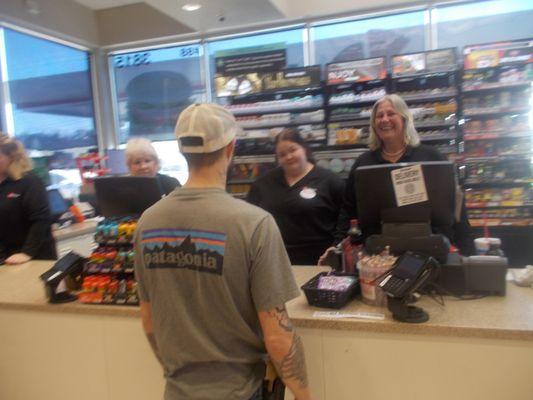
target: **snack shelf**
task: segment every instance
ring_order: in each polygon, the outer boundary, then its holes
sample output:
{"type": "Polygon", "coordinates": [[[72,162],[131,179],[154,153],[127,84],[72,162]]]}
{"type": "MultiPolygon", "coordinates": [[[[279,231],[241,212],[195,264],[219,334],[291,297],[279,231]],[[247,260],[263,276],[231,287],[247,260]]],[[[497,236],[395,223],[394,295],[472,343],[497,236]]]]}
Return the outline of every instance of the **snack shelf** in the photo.
{"type": "Polygon", "coordinates": [[[491,180],[487,180],[465,179],[464,184],[472,187],[477,186],[501,186],[518,185],[531,184],[533,183],[533,179],[529,178],[522,179],[513,179],[491,180]]]}
{"type": "Polygon", "coordinates": [[[442,71],[425,72],[407,75],[408,74],[404,75],[393,76],[392,79],[395,80],[402,82],[406,82],[415,79],[424,78],[442,77],[457,73],[455,67],[448,70],[442,71]]]}
{"type": "Polygon", "coordinates": [[[485,203],[466,203],[466,209],[479,209],[502,208],[529,208],[533,207],[533,203],[521,202],[504,202],[500,203],[496,202],[489,202],[485,203]]]}
{"type": "Polygon", "coordinates": [[[230,113],[231,112],[236,116],[258,114],[268,114],[284,112],[303,111],[313,111],[317,110],[322,109],[323,105],[316,103],[318,104],[287,107],[288,106],[266,107],[247,108],[229,109],[230,113]]]}
{"type": "Polygon", "coordinates": [[[530,81],[524,81],[520,82],[507,82],[509,83],[501,82],[488,83],[474,84],[467,84],[463,83],[462,88],[463,93],[469,93],[485,91],[505,89],[509,89],[525,87],[529,86],[533,83],[530,81]]]}
{"type": "Polygon", "coordinates": [[[242,129],[246,131],[251,130],[261,130],[273,128],[297,127],[301,126],[318,125],[322,125],[326,122],[323,120],[321,121],[298,122],[285,123],[269,124],[268,124],[252,126],[251,125],[245,126],[240,125],[242,129]]]}
{"type": "Polygon", "coordinates": [[[484,140],[503,139],[529,137],[533,135],[533,132],[529,131],[504,133],[507,131],[501,130],[497,131],[480,133],[464,133],[462,138],[466,141],[484,140]]]}
{"type": "Polygon", "coordinates": [[[384,95],[379,95],[381,96],[377,96],[374,98],[370,98],[363,100],[351,101],[347,102],[331,103],[326,104],[326,107],[332,108],[335,107],[353,105],[373,104],[376,101],[380,99],[384,95]]]}
{"type": "Polygon", "coordinates": [[[419,132],[420,140],[423,142],[437,141],[444,140],[450,140],[457,139],[457,133],[455,132],[448,132],[438,133],[427,135],[422,134],[424,133],[419,132]]]}
{"type": "Polygon", "coordinates": [[[466,109],[463,110],[463,115],[466,117],[471,117],[492,116],[501,114],[520,113],[525,113],[529,111],[530,107],[494,107],[488,108],[466,109]]]}
{"type": "Polygon", "coordinates": [[[448,99],[457,96],[457,89],[451,89],[445,92],[423,95],[414,95],[416,94],[410,95],[406,94],[398,93],[406,102],[431,101],[435,101],[448,99]]]}
{"type": "Polygon", "coordinates": [[[532,153],[529,152],[525,153],[518,153],[501,155],[487,156],[473,156],[471,157],[463,154],[462,162],[467,163],[493,162],[498,162],[513,161],[517,159],[526,159],[532,156],[532,153]]]}
{"type": "Polygon", "coordinates": [[[414,122],[415,128],[433,128],[446,127],[450,127],[455,126],[455,120],[451,121],[441,121],[421,122],[414,122]]]}
{"type": "Polygon", "coordinates": [[[533,219],[529,218],[523,219],[512,219],[508,218],[504,219],[496,219],[474,218],[469,218],[469,221],[472,227],[482,227],[487,226],[491,227],[498,226],[533,226],[533,219]]]}

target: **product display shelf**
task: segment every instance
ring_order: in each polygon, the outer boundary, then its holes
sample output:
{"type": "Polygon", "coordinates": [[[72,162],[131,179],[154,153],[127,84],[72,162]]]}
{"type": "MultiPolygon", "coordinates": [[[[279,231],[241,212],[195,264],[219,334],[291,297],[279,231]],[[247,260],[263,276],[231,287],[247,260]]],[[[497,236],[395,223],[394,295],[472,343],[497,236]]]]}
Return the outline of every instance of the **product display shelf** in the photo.
{"type": "Polygon", "coordinates": [[[253,182],[257,179],[265,174],[272,169],[276,167],[276,160],[273,154],[268,155],[248,156],[238,156],[234,157],[232,164],[229,169],[228,173],[227,188],[228,192],[233,196],[239,198],[245,198],[253,182]]]}
{"type": "MultiPolygon", "coordinates": [[[[397,76],[393,75],[391,79],[391,92],[399,95],[407,102],[414,116],[414,124],[423,143],[435,147],[442,153],[448,155],[454,155],[458,153],[457,115],[458,105],[457,97],[459,93],[457,86],[457,69],[453,62],[445,71],[428,71],[424,73],[404,74],[397,76]]],[[[401,55],[392,58],[399,62],[401,55]]]]}
{"type": "Polygon", "coordinates": [[[388,92],[388,79],[375,79],[370,81],[327,84],[325,90],[325,94],[327,101],[326,108],[327,122],[327,145],[331,146],[366,145],[368,140],[371,109],[374,103],[388,92]]]}
{"type": "Polygon", "coordinates": [[[120,219],[107,219],[99,223],[95,235],[95,241],[98,245],[84,264],[82,290],[78,296],[80,302],[88,304],[123,305],[139,305],[137,290],[137,284],[134,277],[134,262],[133,235],[136,225],[136,219],[130,218],[122,218],[120,219]]]}
{"type": "Polygon", "coordinates": [[[470,224],[476,229],[487,226],[493,228],[507,228],[502,233],[504,241],[511,248],[508,230],[521,229],[533,226],[533,203],[532,198],[533,178],[531,172],[531,164],[533,144],[532,127],[529,120],[533,72],[531,63],[517,63],[465,70],[462,75],[461,94],[463,123],[461,127],[464,144],[464,151],[460,160],[465,174],[463,183],[466,189],[466,206],[470,224]]]}
{"type": "MultiPolygon", "coordinates": [[[[219,102],[235,115],[242,129],[237,138],[236,155],[240,156],[273,154],[274,150],[273,138],[283,129],[289,127],[296,127],[309,143],[320,144],[325,142],[326,137],[325,114],[323,110],[324,102],[321,83],[316,79],[308,78],[309,85],[303,87],[300,81],[297,87],[282,87],[278,89],[270,89],[259,92],[219,98],[219,102]]],[[[278,77],[268,84],[272,86],[291,83],[285,80],[293,69],[288,69],[281,72],[285,78],[278,77]]],[[[309,67],[305,69],[297,69],[308,73],[307,77],[315,76],[319,77],[319,67],[309,67]]]]}

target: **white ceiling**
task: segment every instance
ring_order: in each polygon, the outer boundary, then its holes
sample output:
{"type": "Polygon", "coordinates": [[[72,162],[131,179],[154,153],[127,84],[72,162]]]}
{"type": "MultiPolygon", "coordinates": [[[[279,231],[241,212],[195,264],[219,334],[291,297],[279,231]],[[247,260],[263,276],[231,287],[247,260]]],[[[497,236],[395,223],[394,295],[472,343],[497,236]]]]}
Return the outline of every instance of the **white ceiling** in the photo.
{"type": "MultiPolygon", "coordinates": [[[[266,0],[145,0],[144,3],[199,32],[203,32],[249,25],[287,20],[292,20],[304,17],[312,17],[335,14],[352,11],[358,11],[386,7],[391,7],[413,3],[414,0],[266,0]],[[193,12],[182,11],[181,7],[187,3],[194,3],[201,4],[202,8],[193,12]]],[[[139,0],[73,0],[93,10],[99,10],[139,3],[139,0]]]]}

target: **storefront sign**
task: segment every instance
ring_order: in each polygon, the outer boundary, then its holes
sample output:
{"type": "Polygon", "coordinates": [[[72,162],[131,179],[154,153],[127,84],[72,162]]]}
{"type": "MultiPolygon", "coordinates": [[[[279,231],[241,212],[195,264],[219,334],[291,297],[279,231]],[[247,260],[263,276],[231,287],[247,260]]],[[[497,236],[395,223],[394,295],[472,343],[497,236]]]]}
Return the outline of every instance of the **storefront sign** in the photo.
{"type": "Polygon", "coordinates": [[[385,60],[381,57],[377,58],[373,58],[339,63],[332,63],[327,65],[327,84],[331,85],[336,84],[358,82],[362,82],[379,79],[384,79],[386,76],[385,60]]]}

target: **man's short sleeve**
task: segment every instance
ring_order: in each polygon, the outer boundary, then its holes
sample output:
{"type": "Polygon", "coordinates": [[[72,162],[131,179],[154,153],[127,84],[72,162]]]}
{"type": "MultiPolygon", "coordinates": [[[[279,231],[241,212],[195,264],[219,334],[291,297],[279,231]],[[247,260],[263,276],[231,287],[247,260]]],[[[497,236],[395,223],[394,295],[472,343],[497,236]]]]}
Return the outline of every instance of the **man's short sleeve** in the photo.
{"type": "Polygon", "coordinates": [[[289,258],[287,254],[278,228],[271,214],[262,219],[251,238],[251,258],[252,264],[250,272],[251,286],[251,291],[255,306],[257,311],[268,311],[293,299],[299,296],[300,292],[293,275],[289,258]]]}
{"type": "Polygon", "coordinates": [[[135,278],[137,282],[139,299],[143,302],[151,302],[148,294],[147,285],[148,284],[147,279],[145,272],[145,266],[143,260],[141,241],[140,227],[138,226],[135,234],[134,245],[134,253],[135,251],[134,262],[135,278]]]}

